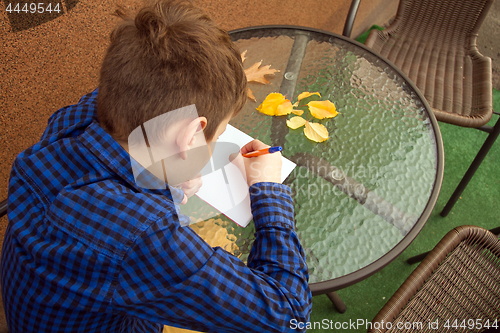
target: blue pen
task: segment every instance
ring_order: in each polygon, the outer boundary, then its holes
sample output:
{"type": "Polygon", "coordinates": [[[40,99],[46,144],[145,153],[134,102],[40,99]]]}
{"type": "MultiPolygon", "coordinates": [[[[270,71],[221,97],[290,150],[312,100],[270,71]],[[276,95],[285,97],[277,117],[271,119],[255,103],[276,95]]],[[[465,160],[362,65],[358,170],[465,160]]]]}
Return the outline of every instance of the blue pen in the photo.
{"type": "Polygon", "coordinates": [[[271,147],[247,153],[242,155],[243,157],[247,157],[247,158],[251,157],[255,157],[267,154],[269,154],[282,151],[282,147],[281,146],[277,146],[275,147],[271,147]]]}

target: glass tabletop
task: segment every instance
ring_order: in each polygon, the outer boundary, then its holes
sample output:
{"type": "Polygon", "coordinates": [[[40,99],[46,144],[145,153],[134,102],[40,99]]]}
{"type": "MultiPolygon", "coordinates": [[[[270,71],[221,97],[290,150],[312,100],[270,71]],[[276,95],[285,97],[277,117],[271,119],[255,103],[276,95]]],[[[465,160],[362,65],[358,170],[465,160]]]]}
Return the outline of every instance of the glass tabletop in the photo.
{"type": "MultiPolygon", "coordinates": [[[[270,145],[279,145],[283,147],[282,155],[298,165],[283,183],[291,187],[295,210],[296,230],[306,254],[311,284],[327,281],[334,281],[374,265],[385,265],[397,256],[419,232],[433,208],[441,185],[443,162],[441,137],[437,123],[426,102],[411,82],[388,62],[364,47],[340,36],[315,30],[293,27],[262,27],[232,32],[231,37],[242,53],[246,50],[245,69],[259,61],[280,71],[273,76],[267,76],[270,84],[248,83],[257,101],[249,101],[240,113],[229,124],[270,145]],[[332,101],[340,115],[322,122],[331,134],[326,142],[316,143],[306,138],[301,129],[293,130],[285,126],[289,116],[271,117],[258,112],[256,108],[270,92],[280,92],[293,102],[304,91],[319,92],[323,98],[332,101]],[[385,255],[385,264],[379,261],[385,255]]],[[[252,245],[255,231],[252,222],[245,228],[241,228],[221,214],[191,226],[213,246],[221,246],[245,261],[252,245]]],[[[369,276],[375,269],[365,270],[364,275],[369,276]]],[[[346,285],[347,281],[328,287],[346,285]]],[[[360,278],[352,275],[351,282],[360,278]]]]}

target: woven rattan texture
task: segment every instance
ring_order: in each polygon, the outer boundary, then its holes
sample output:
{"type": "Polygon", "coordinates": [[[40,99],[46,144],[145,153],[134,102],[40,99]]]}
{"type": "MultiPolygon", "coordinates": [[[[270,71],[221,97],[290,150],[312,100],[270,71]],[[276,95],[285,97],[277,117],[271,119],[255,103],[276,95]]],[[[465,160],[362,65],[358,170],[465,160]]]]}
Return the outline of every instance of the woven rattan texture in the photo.
{"type": "Polygon", "coordinates": [[[436,247],[410,276],[373,321],[380,323],[385,318],[385,325],[378,329],[371,332],[430,332],[457,331],[478,332],[482,331],[481,326],[489,320],[490,326],[496,320],[500,320],[500,242],[496,236],[486,230],[475,227],[460,227],[447,234],[436,247]],[[460,328],[460,324],[465,324],[466,328],[460,328]]]}
{"type": "MultiPolygon", "coordinates": [[[[488,319],[492,321],[500,318],[500,270],[498,257],[492,261],[492,255],[485,250],[475,248],[474,245],[462,242],[447,258],[410,302],[393,323],[393,328],[387,332],[414,331],[413,323],[423,323],[422,331],[437,331],[429,328],[429,323],[435,323],[437,319],[439,327],[444,330],[447,322],[451,328],[456,318],[459,326],[465,318],[466,324],[469,319],[478,319],[484,323],[488,319]],[[410,327],[407,323],[412,323],[411,330],[396,329],[398,321],[410,327]]],[[[480,332],[474,320],[473,330],[465,329],[470,332],[480,332]]]]}
{"type": "Polygon", "coordinates": [[[385,56],[406,73],[422,92],[434,110],[438,120],[462,126],[473,127],[482,126],[490,120],[492,113],[492,82],[491,59],[480,54],[476,45],[477,33],[491,5],[493,0],[458,1],[453,0],[401,0],[397,15],[392,25],[384,31],[372,31],[365,44],[385,56]]]}

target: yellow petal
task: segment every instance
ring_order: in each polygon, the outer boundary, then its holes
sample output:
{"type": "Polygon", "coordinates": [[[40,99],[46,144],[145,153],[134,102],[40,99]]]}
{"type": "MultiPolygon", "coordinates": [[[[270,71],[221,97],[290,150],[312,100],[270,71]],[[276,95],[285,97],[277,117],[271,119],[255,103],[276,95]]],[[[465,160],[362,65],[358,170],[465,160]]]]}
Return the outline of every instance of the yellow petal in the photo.
{"type": "Polygon", "coordinates": [[[311,113],[314,117],[318,119],[331,118],[336,117],[338,113],[334,104],[328,100],[324,101],[312,101],[307,104],[311,113]]]}
{"type": "Polygon", "coordinates": [[[279,106],[287,101],[283,95],[279,93],[270,93],[266,98],[257,108],[257,110],[264,114],[272,116],[276,115],[279,106]]]}
{"type": "Polygon", "coordinates": [[[306,122],[304,132],[305,136],[309,139],[316,142],[321,142],[326,141],[329,137],[328,131],[326,127],[323,125],[318,123],[314,123],[306,122]]]}
{"type": "Polygon", "coordinates": [[[282,103],[286,100],[284,96],[280,93],[270,93],[265,99],[263,103],[271,104],[275,104],[278,105],[282,103]]]}
{"type": "Polygon", "coordinates": [[[319,92],[312,92],[314,93],[308,92],[304,92],[300,94],[299,93],[298,100],[299,101],[305,98],[309,97],[313,95],[318,95],[320,98],[321,96],[319,92]]]}
{"type": "Polygon", "coordinates": [[[276,116],[288,115],[289,114],[293,111],[293,107],[290,101],[288,100],[284,100],[286,101],[279,105],[276,111],[276,116]]]}
{"type": "Polygon", "coordinates": [[[292,117],[291,119],[287,120],[287,126],[292,129],[296,129],[304,125],[307,121],[301,117],[295,116],[297,117],[292,117]]]}
{"type": "Polygon", "coordinates": [[[292,113],[299,116],[303,114],[304,112],[305,111],[298,109],[300,110],[292,110],[291,113],[292,113]]]}
{"type": "Polygon", "coordinates": [[[260,112],[270,116],[274,116],[275,114],[275,108],[274,108],[271,106],[267,106],[265,107],[261,105],[257,110],[261,111],[260,112]]]}

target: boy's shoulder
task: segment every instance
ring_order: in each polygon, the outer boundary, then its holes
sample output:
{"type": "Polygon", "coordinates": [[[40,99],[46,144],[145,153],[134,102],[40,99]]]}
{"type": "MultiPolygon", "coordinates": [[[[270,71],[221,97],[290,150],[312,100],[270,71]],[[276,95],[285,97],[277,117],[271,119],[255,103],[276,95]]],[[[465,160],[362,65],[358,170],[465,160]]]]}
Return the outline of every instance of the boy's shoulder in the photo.
{"type": "MultiPolygon", "coordinates": [[[[14,162],[9,183],[9,204],[12,209],[22,201],[26,210],[45,217],[46,222],[87,243],[100,244],[114,251],[120,252],[118,248],[131,241],[136,235],[145,230],[159,219],[170,219],[175,220],[177,212],[170,191],[141,189],[136,184],[130,164],[130,158],[120,145],[110,137],[88,113],[94,109],[96,90],[82,98],[78,104],[59,110],[49,119],[48,126],[41,141],[19,155],[14,162]]],[[[21,220],[20,226],[29,222],[20,214],[11,214],[8,219],[21,220]]]]}
{"type": "Polygon", "coordinates": [[[118,260],[124,257],[132,244],[142,235],[160,229],[167,229],[169,224],[180,224],[183,217],[179,215],[174,202],[162,193],[149,191],[139,191],[113,172],[108,172],[107,168],[90,170],[85,173],[81,170],[72,170],[73,174],[61,168],[30,168],[22,170],[14,167],[9,187],[9,221],[16,226],[17,233],[41,227],[52,237],[58,238],[63,235],[103,255],[118,260]],[[23,206],[23,212],[18,210],[23,206]]]}

